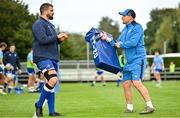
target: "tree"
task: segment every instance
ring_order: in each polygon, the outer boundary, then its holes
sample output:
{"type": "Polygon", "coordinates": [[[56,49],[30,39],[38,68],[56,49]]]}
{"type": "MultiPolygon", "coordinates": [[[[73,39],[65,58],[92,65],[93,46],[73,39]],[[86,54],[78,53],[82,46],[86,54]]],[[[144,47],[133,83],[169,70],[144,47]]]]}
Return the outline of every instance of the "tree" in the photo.
{"type": "Polygon", "coordinates": [[[14,43],[16,44],[17,50],[19,54],[20,58],[24,60],[26,57],[28,48],[32,47],[31,46],[32,38],[31,28],[33,23],[37,18],[37,15],[30,14],[28,9],[28,5],[27,5],[21,1],[17,0],[1,0],[0,11],[0,24],[1,28],[0,33],[0,42],[6,42],[7,44],[14,43]]]}
{"type": "Polygon", "coordinates": [[[166,17],[160,25],[160,28],[156,31],[155,36],[155,43],[153,45],[154,48],[157,49],[159,48],[162,53],[163,51],[164,45],[163,45],[165,41],[168,45],[167,48],[167,52],[173,52],[178,49],[175,47],[178,47],[174,44],[178,44],[176,42],[176,40],[174,40],[175,31],[174,33],[172,23],[172,18],[170,17],[166,17]]]}
{"type": "Polygon", "coordinates": [[[82,34],[76,33],[71,33],[69,36],[68,40],[67,40],[61,43],[64,43],[61,46],[61,59],[66,59],[66,60],[70,59],[71,60],[73,59],[77,60],[82,59],[86,59],[86,43],[84,39],[84,36],[82,34]]]}
{"type": "Polygon", "coordinates": [[[101,22],[100,20],[98,28],[109,33],[113,35],[114,39],[117,39],[120,33],[119,26],[118,22],[116,21],[114,21],[108,17],[102,17],[101,22]]]}
{"type": "Polygon", "coordinates": [[[179,41],[180,37],[180,16],[179,18],[180,14],[180,2],[177,9],[177,12],[175,16],[176,16],[176,21],[174,21],[174,24],[173,24],[175,32],[176,32],[175,35],[176,40],[178,45],[177,46],[177,50],[178,48],[177,52],[180,52],[180,39],[179,41]]]}
{"type": "Polygon", "coordinates": [[[154,43],[155,43],[156,35],[157,30],[159,29],[161,24],[167,16],[168,17],[172,17],[175,13],[176,15],[176,9],[172,8],[167,8],[163,9],[153,9],[150,14],[151,18],[151,21],[147,23],[147,29],[145,31],[145,42],[147,50],[152,50],[154,43]]]}

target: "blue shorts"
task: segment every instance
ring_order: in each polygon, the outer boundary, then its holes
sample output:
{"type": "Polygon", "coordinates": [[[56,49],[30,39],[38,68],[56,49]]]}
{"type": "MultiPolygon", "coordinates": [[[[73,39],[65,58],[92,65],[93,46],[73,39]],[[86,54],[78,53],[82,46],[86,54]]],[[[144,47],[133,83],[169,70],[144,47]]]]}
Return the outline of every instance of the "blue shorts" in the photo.
{"type": "Polygon", "coordinates": [[[133,64],[132,70],[127,71],[123,71],[123,80],[124,82],[128,80],[132,80],[130,81],[137,80],[142,80],[144,77],[144,73],[146,66],[146,60],[143,60],[141,64],[133,64]]]}
{"type": "Polygon", "coordinates": [[[58,62],[53,60],[47,59],[48,60],[44,60],[37,63],[37,66],[39,70],[43,73],[49,70],[53,70],[53,69],[57,71],[58,67],[58,62]]]}
{"type": "Polygon", "coordinates": [[[102,70],[97,70],[97,74],[100,75],[102,75],[104,71],[102,70]]]}
{"type": "MultiPolygon", "coordinates": [[[[60,74],[59,76],[59,62],[54,60],[47,59],[42,61],[41,61],[37,63],[36,64],[38,68],[41,72],[42,73],[43,73],[49,70],[55,69],[56,73],[57,71],[57,76],[59,79],[60,74]]],[[[58,79],[58,81],[55,86],[54,89],[55,92],[58,92],[59,90],[59,86],[60,80],[58,79]]]]}
{"type": "Polygon", "coordinates": [[[162,72],[162,69],[155,69],[155,72],[162,72]]]}
{"type": "Polygon", "coordinates": [[[34,75],[35,73],[35,72],[34,68],[27,68],[27,71],[29,75],[34,75]]]}

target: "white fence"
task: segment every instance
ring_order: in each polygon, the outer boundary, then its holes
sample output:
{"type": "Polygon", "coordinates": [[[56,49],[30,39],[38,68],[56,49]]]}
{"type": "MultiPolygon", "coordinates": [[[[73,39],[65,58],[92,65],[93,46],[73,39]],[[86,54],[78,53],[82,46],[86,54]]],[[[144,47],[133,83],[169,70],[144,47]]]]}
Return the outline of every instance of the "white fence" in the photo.
{"type": "MultiPolygon", "coordinates": [[[[61,65],[60,73],[61,77],[61,81],[78,81],[80,82],[85,81],[91,81],[93,80],[96,73],[96,71],[95,66],[93,61],[91,61],[88,63],[84,60],[80,60],[82,61],[61,61],[60,67],[61,65]]],[[[104,73],[104,77],[106,81],[112,81],[117,80],[117,77],[119,76],[116,75],[105,71],[104,73]]]]}
{"type": "MultiPolygon", "coordinates": [[[[87,61],[85,60],[75,61],[77,60],[69,60],[67,61],[59,61],[61,62],[60,65],[60,78],[62,82],[82,82],[86,81],[88,82],[93,80],[96,73],[96,69],[93,61],[92,60],[87,63],[87,61]]],[[[25,63],[21,63],[22,67],[23,73],[22,75],[19,75],[19,81],[26,82],[28,77],[27,73],[26,72],[26,65],[25,63]]],[[[118,76],[116,75],[105,71],[103,75],[106,81],[116,81],[118,76]]]]}
{"type": "MultiPolygon", "coordinates": [[[[96,69],[93,61],[92,60],[87,63],[87,61],[85,60],[75,61],[77,60],[70,60],[66,61],[62,60],[60,64],[60,78],[62,82],[82,82],[86,81],[88,82],[93,80],[96,73],[96,69]]],[[[175,72],[171,73],[167,67],[164,72],[161,73],[161,78],[164,80],[170,80],[174,79],[176,80],[180,80],[180,68],[177,67],[175,72]]],[[[28,74],[27,76],[26,69],[26,64],[24,63],[20,64],[22,65],[23,74],[21,75],[19,75],[19,81],[22,82],[27,82],[28,74]]],[[[110,73],[105,71],[104,76],[105,80],[108,81],[116,81],[118,77],[117,75],[110,73]]],[[[144,80],[149,80],[154,79],[154,75],[152,73],[148,72],[149,73],[145,73],[146,79],[144,80]]]]}

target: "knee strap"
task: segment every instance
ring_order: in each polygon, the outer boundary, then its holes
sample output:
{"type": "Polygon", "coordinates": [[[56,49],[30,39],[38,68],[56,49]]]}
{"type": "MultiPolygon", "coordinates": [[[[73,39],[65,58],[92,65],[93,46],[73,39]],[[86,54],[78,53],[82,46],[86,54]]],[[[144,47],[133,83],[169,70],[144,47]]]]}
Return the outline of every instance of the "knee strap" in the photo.
{"type": "Polygon", "coordinates": [[[51,90],[55,87],[52,87],[47,83],[44,85],[50,90],[51,90]]]}
{"type": "Polygon", "coordinates": [[[49,72],[49,70],[44,73],[45,78],[49,81],[51,78],[56,77],[57,77],[57,74],[51,74],[47,73],[49,72]]]}

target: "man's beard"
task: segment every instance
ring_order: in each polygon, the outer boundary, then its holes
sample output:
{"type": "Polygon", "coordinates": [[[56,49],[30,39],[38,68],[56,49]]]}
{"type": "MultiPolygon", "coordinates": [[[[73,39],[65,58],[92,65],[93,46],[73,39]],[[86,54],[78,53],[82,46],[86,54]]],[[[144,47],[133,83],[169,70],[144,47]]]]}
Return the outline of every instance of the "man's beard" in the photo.
{"type": "Polygon", "coordinates": [[[49,20],[53,20],[53,15],[47,14],[47,16],[49,20]]]}
{"type": "Polygon", "coordinates": [[[53,16],[49,16],[49,20],[53,20],[53,16]]]}

